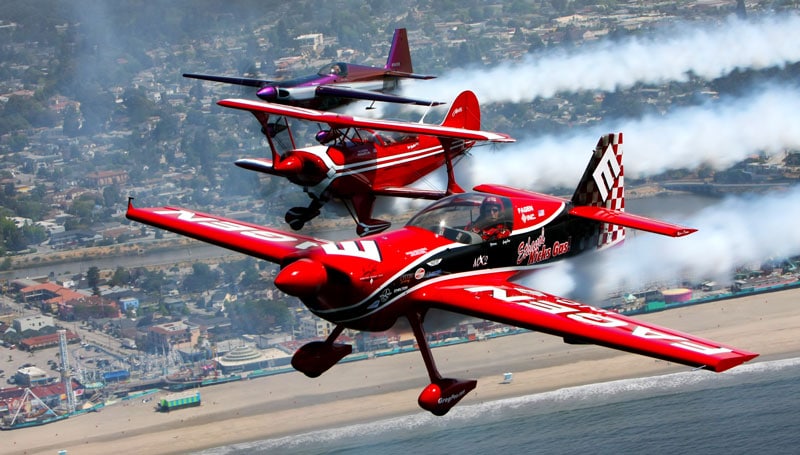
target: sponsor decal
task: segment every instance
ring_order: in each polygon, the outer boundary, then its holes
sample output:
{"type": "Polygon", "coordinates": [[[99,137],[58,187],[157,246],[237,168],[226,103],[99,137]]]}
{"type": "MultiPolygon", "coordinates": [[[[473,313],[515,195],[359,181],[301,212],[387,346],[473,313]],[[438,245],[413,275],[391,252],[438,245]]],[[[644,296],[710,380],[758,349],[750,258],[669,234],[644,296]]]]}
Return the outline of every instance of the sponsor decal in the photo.
{"type": "Polygon", "coordinates": [[[552,315],[559,315],[576,322],[587,325],[610,328],[624,328],[629,330],[632,336],[643,339],[664,341],[674,347],[706,355],[712,356],[732,352],[731,349],[705,343],[701,340],[691,339],[681,335],[664,332],[650,327],[639,325],[636,321],[622,319],[616,313],[586,305],[563,298],[549,295],[532,289],[512,286],[508,288],[492,286],[465,287],[466,291],[476,294],[481,293],[490,293],[492,298],[552,315]]]}
{"type": "Polygon", "coordinates": [[[391,298],[392,292],[387,288],[385,288],[381,293],[379,297],[381,301],[381,302],[385,303],[386,302],[391,298]]]}
{"type": "Polygon", "coordinates": [[[436,258],[438,259],[434,259],[426,263],[428,266],[433,267],[434,267],[440,264],[442,260],[441,258],[436,258]]]}
{"type": "Polygon", "coordinates": [[[440,276],[444,274],[443,270],[439,269],[437,270],[427,272],[426,277],[430,279],[430,278],[434,278],[440,276]]]}
{"type": "Polygon", "coordinates": [[[528,223],[536,220],[537,216],[536,211],[532,205],[517,208],[517,212],[520,216],[521,220],[525,223],[528,223]]]}
{"type": "Polygon", "coordinates": [[[606,201],[610,192],[614,187],[616,179],[621,175],[621,169],[616,158],[612,144],[609,144],[599,161],[592,175],[597,189],[600,192],[601,200],[606,201]]]}
{"type": "Polygon", "coordinates": [[[544,229],[542,229],[538,238],[533,240],[529,236],[526,241],[520,242],[517,251],[518,255],[517,260],[518,265],[526,261],[528,266],[551,258],[565,254],[570,251],[570,246],[569,241],[565,242],[554,241],[552,245],[547,247],[544,229]]]}
{"type": "Polygon", "coordinates": [[[425,276],[425,269],[420,267],[420,268],[417,269],[414,274],[414,278],[417,280],[422,280],[425,276]]]}
{"type": "Polygon", "coordinates": [[[415,257],[420,256],[428,252],[428,248],[424,247],[422,248],[421,248],[409,251],[408,251],[404,254],[409,257],[415,257]]]}
{"type": "Polygon", "coordinates": [[[473,268],[475,268],[484,267],[488,265],[488,255],[479,255],[474,259],[473,264],[473,268]]]}
{"type": "Polygon", "coordinates": [[[466,394],[466,390],[460,390],[460,391],[446,397],[440,397],[437,402],[439,405],[449,403],[455,400],[458,400],[466,394]]]}

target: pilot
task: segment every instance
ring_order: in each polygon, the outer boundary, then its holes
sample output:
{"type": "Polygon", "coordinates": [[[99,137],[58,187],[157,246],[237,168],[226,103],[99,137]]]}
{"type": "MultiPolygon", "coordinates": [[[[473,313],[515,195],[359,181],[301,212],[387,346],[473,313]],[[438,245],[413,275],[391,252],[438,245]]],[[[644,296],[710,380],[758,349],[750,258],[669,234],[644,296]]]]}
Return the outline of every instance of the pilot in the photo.
{"type": "Polygon", "coordinates": [[[336,75],[340,74],[341,70],[340,66],[337,64],[333,64],[330,68],[330,74],[335,75],[336,75]]]}
{"type": "Polygon", "coordinates": [[[481,204],[478,218],[473,222],[466,226],[466,230],[478,233],[482,238],[485,241],[507,238],[511,232],[504,220],[504,206],[502,200],[495,196],[487,196],[481,204]]]}

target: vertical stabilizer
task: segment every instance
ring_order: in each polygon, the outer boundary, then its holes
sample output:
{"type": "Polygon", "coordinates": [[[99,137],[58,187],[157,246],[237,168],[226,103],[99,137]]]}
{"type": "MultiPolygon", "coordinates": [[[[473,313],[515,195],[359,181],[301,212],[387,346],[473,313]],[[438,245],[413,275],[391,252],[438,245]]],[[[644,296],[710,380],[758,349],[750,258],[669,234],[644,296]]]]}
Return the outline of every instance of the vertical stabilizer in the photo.
{"type": "Polygon", "coordinates": [[[387,70],[410,73],[413,73],[412,65],[406,28],[400,28],[395,30],[391,48],[389,54],[385,68],[387,70]]]}
{"type": "MultiPolygon", "coordinates": [[[[624,212],[624,182],[622,156],[622,147],[623,137],[622,133],[603,135],[598,142],[581,180],[572,198],[572,202],[577,206],[594,206],[624,212]]],[[[597,247],[601,248],[617,244],[624,240],[625,234],[625,228],[618,225],[606,223],[600,223],[599,227],[597,247]]]]}
{"type": "Polygon", "coordinates": [[[476,95],[471,91],[467,90],[460,93],[453,102],[448,112],[441,125],[449,127],[462,128],[472,130],[480,130],[481,120],[480,107],[476,95]]]}

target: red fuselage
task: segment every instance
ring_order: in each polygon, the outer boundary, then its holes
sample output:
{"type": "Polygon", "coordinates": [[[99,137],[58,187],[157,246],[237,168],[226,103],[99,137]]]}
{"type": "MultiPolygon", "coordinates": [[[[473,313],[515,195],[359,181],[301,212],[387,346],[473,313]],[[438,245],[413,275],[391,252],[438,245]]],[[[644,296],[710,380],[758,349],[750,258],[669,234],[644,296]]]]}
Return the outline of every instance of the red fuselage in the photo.
{"type": "Polygon", "coordinates": [[[484,241],[478,236],[465,234],[462,228],[477,215],[478,205],[485,194],[467,193],[443,199],[410,221],[405,228],[387,233],[374,234],[358,240],[320,245],[287,258],[275,284],[286,292],[299,297],[312,312],[329,321],[357,330],[380,331],[388,329],[416,303],[409,293],[423,291],[428,284],[477,275],[507,278],[522,271],[536,268],[573,255],[592,245],[591,237],[596,231],[596,224],[568,216],[569,202],[556,198],[530,199],[506,198],[505,218],[513,231],[512,235],[503,239],[484,241]],[[285,285],[289,274],[306,279],[311,276],[319,277],[294,289],[285,285]],[[307,259],[296,266],[291,263],[301,258],[307,259]],[[324,267],[324,276],[319,275],[319,264],[324,267]]]}
{"type": "MultiPolygon", "coordinates": [[[[281,159],[282,162],[293,158],[300,162],[299,172],[289,172],[281,174],[294,183],[306,187],[309,193],[320,199],[326,191],[339,197],[346,198],[375,191],[379,193],[384,188],[405,187],[443,166],[446,160],[446,156],[440,140],[433,136],[426,136],[378,134],[363,129],[354,140],[331,146],[315,146],[288,151],[281,159]]],[[[451,147],[449,153],[451,160],[473,145],[475,141],[461,141],[459,147],[451,147]]]]}

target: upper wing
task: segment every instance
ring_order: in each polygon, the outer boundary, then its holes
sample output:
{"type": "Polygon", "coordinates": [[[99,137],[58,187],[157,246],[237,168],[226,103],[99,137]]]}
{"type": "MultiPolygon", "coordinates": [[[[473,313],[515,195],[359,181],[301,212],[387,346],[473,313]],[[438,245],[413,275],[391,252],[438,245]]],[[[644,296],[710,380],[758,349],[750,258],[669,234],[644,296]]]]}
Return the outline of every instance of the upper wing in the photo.
{"type": "Polygon", "coordinates": [[[356,89],[340,85],[321,85],[316,88],[317,95],[327,96],[342,97],[375,101],[390,102],[404,104],[412,104],[424,106],[437,106],[445,103],[440,102],[410,98],[369,90],[356,89]]]}
{"type": "Polygon", "coordinates": [[[481,283],[475,276],[437,283],[416,291],[415,299],[424,301],[433,306],[451,311],[509,324],[562,337],[569,343],[590,343],[720,372],[752,359],[758,355],[688,334],[646,323],[609,311],[596,308],[570,300],[510,283],[501,277],[484,279],[481,283]]]}
{"type": "Polygon", "coordinates": [[[514,139],[506,134],[420,123],[364,118],[292,106],[241,99],[225,99],[217,103],[222,106],[245,110],[252,112],[261,112],[316,122],[327,123],[335,127],[346,127],[369,128],[377,130],[429,135],[443,137],[472,140],[498,142],[514,142],[514,139]]]}
{"type": "Polygon", "coordinates": [[[258,79],[239,77],[233,77],[209,75],[200,74],[184,73],[183,77],[191,78],[224,83],[261,88],[273,82],[271,81],[258,79]]]}
{"type": "Polygon", "coordinates": [[[135,208],[129,200],[126,218],[163,229],[275,263],[279,263],[287,256],[300,250],[328,243],[328,241],[286,232],[253,224],[174,207],[135,208]]]}

